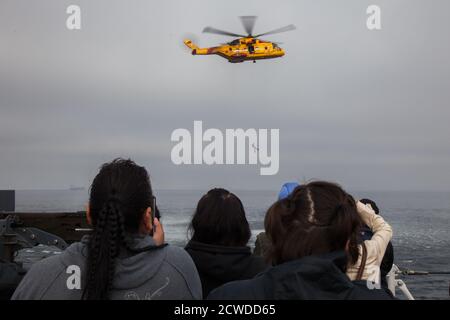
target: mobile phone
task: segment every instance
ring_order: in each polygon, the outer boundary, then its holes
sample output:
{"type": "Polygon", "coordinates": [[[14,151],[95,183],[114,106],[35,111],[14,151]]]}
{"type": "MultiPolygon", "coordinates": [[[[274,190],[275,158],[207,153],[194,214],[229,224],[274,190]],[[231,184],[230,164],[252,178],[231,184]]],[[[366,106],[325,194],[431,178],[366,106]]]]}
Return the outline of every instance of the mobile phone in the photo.
{"type": "Polygon", "coordinates": [[[158,214],[156,212],[156,197],[154,196],[152,196],[152,208],[151,206],[152,212],[152,224],[155,219],[155,217],[159,219],[158,214]]]}
{"type": "Polygon", "coordinates": [[[153,226],[152,233],[152,235],[155,229],[154,221],[155,217],[158,217],[159,220],[158,214],[156,212],[157,209],[156,204],[156,197],[154,196],[152,196],[151,207],[151,222],[153,226]]]}

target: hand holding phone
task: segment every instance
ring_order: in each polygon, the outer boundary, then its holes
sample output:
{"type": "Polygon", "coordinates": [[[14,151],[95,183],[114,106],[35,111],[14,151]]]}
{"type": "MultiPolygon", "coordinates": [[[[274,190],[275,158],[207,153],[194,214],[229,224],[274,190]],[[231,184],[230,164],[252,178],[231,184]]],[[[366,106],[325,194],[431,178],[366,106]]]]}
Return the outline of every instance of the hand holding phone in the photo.
{"type": "Polygon", "coordinates": [[[164,231],[162,225],[160,221],[160,213],[157,207],[156,202],[156,197],[154,196],[152,197],[151,208],[152,230],[151,235],[155,241],[156,245],[162,245],[164,242],[164,231]]]}

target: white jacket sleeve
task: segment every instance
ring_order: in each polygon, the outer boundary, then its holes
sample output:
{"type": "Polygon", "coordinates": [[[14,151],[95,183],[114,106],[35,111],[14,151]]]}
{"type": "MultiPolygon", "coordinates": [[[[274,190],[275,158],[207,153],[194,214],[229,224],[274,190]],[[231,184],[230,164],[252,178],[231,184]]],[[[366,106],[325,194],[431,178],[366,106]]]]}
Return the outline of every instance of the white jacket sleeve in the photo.
{"type": "Polygon", "coordinates": [[[392,239],[393,231],[390,225],[379,215],[377,215],[369,205],[366,205],[358,201],[357,206],[358,212],[363,221],[372,231],[374,233],[371,239],[364,242],[366,246],[368,252],[368,256],[376,257],[376,263],[380,265],[386,250],[388,243],[392,239]]]}

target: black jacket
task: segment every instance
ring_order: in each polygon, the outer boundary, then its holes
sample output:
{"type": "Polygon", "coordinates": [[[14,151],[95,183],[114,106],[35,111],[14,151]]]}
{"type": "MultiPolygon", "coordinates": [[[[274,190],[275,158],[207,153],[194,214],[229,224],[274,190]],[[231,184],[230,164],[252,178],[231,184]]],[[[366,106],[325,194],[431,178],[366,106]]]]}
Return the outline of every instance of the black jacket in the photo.
{"type": "Polygon", "coordinates": [[[211,245],[190,240],[185,249],[192,258],[198,270],[202,284],[203,292],[203,296],[206,297],[210,291],[230,281],[249,279],[268,268],[263,258],[259,257],[253,256],[249,247],[232,247],[211,245]]]}
{"type": "Polygon", "coordinates": [[[369,289],[364,281],[352,282],[343,271],[347,261],[346,256],[344,252],[336,252],[318,256],[310,256],[300,259],[284,263],[271,268],[265,272],[250,280],[238,281],[229,283],[211,292],[207,299],[242,300],[274,300],[281,299],[285,300],[300,299],[331,299],[335,300],[346,299],[393,299],[392,295],[383,290],[369,289]]]}

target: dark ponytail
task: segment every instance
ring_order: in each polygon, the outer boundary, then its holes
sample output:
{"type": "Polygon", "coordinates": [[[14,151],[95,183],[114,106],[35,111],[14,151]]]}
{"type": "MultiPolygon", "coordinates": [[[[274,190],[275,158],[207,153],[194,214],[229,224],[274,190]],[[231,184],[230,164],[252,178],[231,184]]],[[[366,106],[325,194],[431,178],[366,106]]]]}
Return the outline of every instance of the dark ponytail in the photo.
{"type": "Polygon", "coordinates": [[[94,180],[91,187],[90,200],[90,213],[93,226],[93,231],[88,244],[88,254],[86,264],[86,282],[82,297],[83,299],[92,300],[109,299],[108,295],[113,283],[117,258],[122,248],[127,246],[125,236],[126,232],[138,233],[144,212],[151,205],[152,191],[148,175],[145,168],[138,166],[130,160],[117,159],[110,163],[103,165],[99,173],[94,180]]]}

